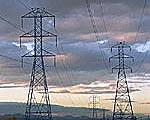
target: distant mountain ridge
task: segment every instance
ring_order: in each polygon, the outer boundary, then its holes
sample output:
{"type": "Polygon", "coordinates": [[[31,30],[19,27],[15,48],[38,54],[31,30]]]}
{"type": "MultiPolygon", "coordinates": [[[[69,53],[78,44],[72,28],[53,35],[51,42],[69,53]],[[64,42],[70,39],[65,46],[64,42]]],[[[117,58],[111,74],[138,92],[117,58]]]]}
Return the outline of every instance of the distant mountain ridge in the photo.
{"type": "MultiPolygon", "coordinates": [[[[89,117],[93,114],[92,113],[91,109],[83,107],[67,107],[59,105],[51,105],[52,107],[53,120],[78,120],[76,119],[81,120],[87,120],[91,118],[89,117]]],[[[10,117],[14,116],[18,119],[16,120],[25,120],[24,116],[26,105],[25,103],[9,102],[0,102],[0,120],[6,120],[4,119],[10,117]]],[[[111,116],[112,114],[110,110],[105,109],[105,114],[107,119],[107,120],[111,120],[111,116]]],[[[148,120],[147,117],[142,114],[136,114],[137,118],[141,119],[142,117],[142,120],[148,120]]],[[[104,109],[99,109],[99,114],[100,114],[99,116],[100,120],[102,120],[103,115],[103,111],[104,109]]]]}
{"type": "MultiPolygon", "coordinates": [[[[53,116],[71,116],[69,115],[77,117],[82,116],[90,116],[91,114],[91,110],[89,108],[81,107],[66,107],[58,105],[50,105],[52,106],[52,110],[53,116]]],[[[10,114],[8,115],[15,114],[22,114],[22,116],[25,112],[26,105],[25,103],[9,102],[0,102],[0,115],[5,115],[10,114]]],[[[106,114],[112,112],[109,110],[105,110],[106,112],[106,114]]],[[[99,109],[99,112],[103,112],[103,109],[99,109]]]]}

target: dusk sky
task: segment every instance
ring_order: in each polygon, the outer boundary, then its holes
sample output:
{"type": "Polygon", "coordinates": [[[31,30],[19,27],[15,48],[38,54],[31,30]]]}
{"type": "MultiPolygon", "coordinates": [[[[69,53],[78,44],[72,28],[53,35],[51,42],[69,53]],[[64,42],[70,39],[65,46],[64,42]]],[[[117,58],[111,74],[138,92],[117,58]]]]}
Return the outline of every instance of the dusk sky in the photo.
{"type": "MultiPolygon", "coordinates": [[[[54,41],[45,40],[44,48],[57,54],[57,68],[50,67],[51,63],[50,61],[46,60],[47,81],[48,81],[50,94],[52,103],[67,106],[81,106],[88,107],[89,96],[96,94],[101,98],[101,107],[112,110],[113,106],[113,100],[115,96],[114,92],[116,87],[117,71],[111,74],[111,69],[115,64],[115,62],[109,63],[108,59],[113,55],[110,50],[110,47],[119,41],[126,41],[132,46],[132,51],[127,51],[128,54],[132,55],[135,59],[134,63],[128,63],[133,69],[133,73],[128,72],[127,77],[131,94],[130,93],[133,103],[133,108],[136,113],[150,113],[150,58],[150,28],[149,30],[150,22],[150,1],[146,0],[146,5],[144,5],[144,0],[101,0],[103,8],[96,2],[99,0],[89,0],[98,32],[98,36],[99,42],[97,42],[92,26],[86,5],[85,0],[0,0],[0,55],[0,102],[26,102],[27,100],[28,87],[30,80],[30,76],[32,63],[32,59],[24,59],[28,64],[24,63],[24,68],[21,67],[20,59],[23,54],[33,49],[33,45],[32,40],[23,41],[22,48],[19,47],[19,35],[23,34],[21,30],[21,22],[20,17],[24,14],[28,12],[30,8],[38,7],[42,8],[46,8],[47,11],[56,15],[56,30],[51,28],[52,26],[51,20],[46,20],[44,24],[45,29],[50,30],[57,34],[59,43],[58,45],[58,49],[55,48],[54,41]],[[8,20],[10,23],[3,20],[2,17],[8,20]],[[107,31],[105,30],[104,21],[106,26],[107,31]]],[[[29,21],[27,21],[23,30],[27,31],[31,30],[29,21]]]]}

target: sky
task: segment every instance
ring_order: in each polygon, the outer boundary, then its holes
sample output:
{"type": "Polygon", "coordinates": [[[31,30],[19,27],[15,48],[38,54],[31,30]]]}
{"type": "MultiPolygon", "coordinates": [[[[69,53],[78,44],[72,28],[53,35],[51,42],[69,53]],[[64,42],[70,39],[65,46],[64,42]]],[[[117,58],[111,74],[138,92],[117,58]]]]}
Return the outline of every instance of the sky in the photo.
{"type": "MultiPolygon", "coordinates": [[[[147,0],[146,5],[144,10],[144,0],[101,0],[103,8],[98,4],[98,0],[89,0],[97,28],[99,42],[97,42],[91,23],[86,5],[85,0],[6,0],[1,0],[0,9],[0,16],[8,20],[10,23],[5,21],[0,18],[0,93],[0,102],[26,102],[27,99],[28,87],[30,80],[30,76],[32,65],[32,59],[25,59],[26,63],[22,69],[20,61],[23,54],[33,49],[33,45],[32,40],[24,40],[21,49],[19,46],[19,35],[24,34],[17,28],[21,28],[20,17],[29,11],[29,9],[35,7],[46,8],[47,11],[56,15],[56,30],[52,29],[52,25],[51,20],[46,20],[44,24],[45,28],[46,29],[51,31],[58,35],[59,44],[57,49],[55,48],[54,41],[44,40],[44,46],[46,50],[51,51],[57,54],[57,64],[56,68],[50,67],[52,63],[48,60],[46,60],[46,73],[52,103],[67,106],[81,106],[88,107],[89,96],[96,94],[101,98],[101,107],[112,110],[113,106],[114,93],[116,86],[117,72],[112,73],[111,68],[116,64],[115,62],[109,63],[108,58],[112,56],[115,52],[111,54],[110,47],[120,41],[125,41],[132,46],[132,51],[127,51],[128,54],[132,55],[135,59],[134,63],[128,63],[133,69],[133,73],[128,72],[127,77],[131,94],[130,93],[133,103],[133,108],[136,113],[150,113],[149,106],[150,108],[150,98],[149,94],[150,86],[150,64],[149,60],[150,56],[150,37],[149,33],[150,17],[150,1],[147,0]],[[10,25],[11,23],[17,27],[10,25]],[[105,20],[106,30],[104,25],[105,20]]],[[[28,32],[31,28],[31,24],[28,20],[23,29],[28,32]]]]}

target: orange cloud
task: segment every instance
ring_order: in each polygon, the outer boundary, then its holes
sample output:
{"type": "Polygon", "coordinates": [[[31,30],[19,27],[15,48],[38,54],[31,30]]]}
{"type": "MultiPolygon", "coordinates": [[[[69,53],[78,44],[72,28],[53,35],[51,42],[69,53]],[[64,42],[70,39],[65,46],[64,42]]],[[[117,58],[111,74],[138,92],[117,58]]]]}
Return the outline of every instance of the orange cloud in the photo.
{"type": "Polygon", "coordinates": [[[67,59],[69,59],[70,55],[68,54],[59,54],[61,55],[56,55],[56,59],[59,61],[63,60],[63,61],[67,59]]]}

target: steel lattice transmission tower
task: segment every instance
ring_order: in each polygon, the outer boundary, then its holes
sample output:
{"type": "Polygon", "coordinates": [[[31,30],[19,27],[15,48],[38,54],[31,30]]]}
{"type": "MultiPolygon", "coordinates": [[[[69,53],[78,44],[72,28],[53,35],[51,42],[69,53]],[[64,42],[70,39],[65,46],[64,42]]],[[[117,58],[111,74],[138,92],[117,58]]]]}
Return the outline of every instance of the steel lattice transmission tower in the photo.
{"type": "Polygon", "coordinates": [[[56,44],[57,42],[57,35],[54,34],[45,30],[44,31],[43,25],[44,19],[51,19],[52,22],[53,20],[53,27],[55,27],[55,16],[52,14],[48,12],[44,9],[36,8],[35,8],[30,11],[30,12],[26,14],[21,17],[22,21],[22,24],[24,19],[31,19],[33,22],[33,30],[30,31],[20,36],[20,43],[22,38],[26,38],[28,39],[32,38],[33,40],[34,45],[33,50],[29,52],[22,56],[22,58],[27,57],[32,57],[33,59],[33,64],[31,76],[31,80],[29,88],[28,98],[26,108],[26,112],[25,114],[26,120],[52,120],[51,108],[49,95],[48,90],[48,86],[46,78],[44,61],[44,57],[50,57],[52,58],[54,63],[53,65],[55,66],[55,54],[52,53],[45,50],[43,46],[43,39],[46,38],[52,38],[56,40],[56,44]]]}
{"type": "Polygon", "coordinates": [[[129,94],[129,90],[128,83],[126,79],[126,70],[131,70],[132,73],[132,68],[130,67],[126,64],[125,63],[127,59],[131,59],[134,60],[133,57],[125,53],[125,50],[128,49],[131,51],[131,47],[124,42],[121,42],[117,44],[113,46],[112,45],[111,52],[113,49],[117,49],[118,53],[110,58],[109,60],[113,59],[117,59],[118,60],[118,64],[114,67],[112,69],[112,73],[114,69],[117,69],[118,71],[118,76],[116,92],[115,99],[113,114],[113,120],[134,120],[136,119],[134,115],[132,106],[131,99],[129,94]]]}
{"type": "Polygon", "coordinates": [[[100,98],[98,96],[94,95],[92,96],[90,96],[89,99],[89,108],[93,109],[92,110],[92,118],[91,116],[92,120],[98,120],[99,118],[98,117],[100,116],[98,116],[100,104],[100,98]]]}

